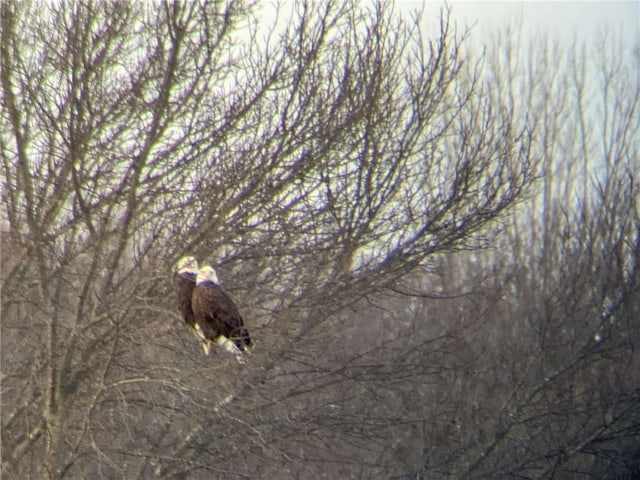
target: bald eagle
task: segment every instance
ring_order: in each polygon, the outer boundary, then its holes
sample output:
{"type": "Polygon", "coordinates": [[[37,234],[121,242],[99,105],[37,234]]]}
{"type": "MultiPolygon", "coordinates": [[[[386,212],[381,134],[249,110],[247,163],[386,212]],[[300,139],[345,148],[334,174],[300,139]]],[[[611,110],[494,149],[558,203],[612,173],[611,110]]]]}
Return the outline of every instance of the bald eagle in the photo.
{"type": "Polygon", "coordinates": [[[192,256],[187,256],[182,258],[177,262],[174,273],[174,285],[179,309],[187,326],[191,329],[191,331],[204,341],[206,341],[201,329],[195,320],[191,303],[192,294],[196,284],[196,279],[198,272],[198,261],[192,256]]]}
{"type": "Polygon", "coordinates": [[[196,280],[196,285],[193,291],[191,303],[196,324],[200,327],[205,339],[205,351],[208,355],[211,344],[215,343],[222,346],[228,351],[234,354],[239,354],[246,351],[251,345],[251,339],[236,305],[231,298],[221,287],[214,269],[209,264],[200,268],[196,280]]]}

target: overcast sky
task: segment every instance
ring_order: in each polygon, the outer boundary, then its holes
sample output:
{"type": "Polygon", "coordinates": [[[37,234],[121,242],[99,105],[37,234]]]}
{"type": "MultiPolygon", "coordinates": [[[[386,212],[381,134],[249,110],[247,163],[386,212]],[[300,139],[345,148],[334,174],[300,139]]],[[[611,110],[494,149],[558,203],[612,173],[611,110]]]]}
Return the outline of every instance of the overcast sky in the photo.
{"type": "MultiPolygon", "coordinates": [[[[640,4],[637,0],[631,1],[503,1],[449,0],[454,15],[460,26],[477,24],[474,30],[475,34],[483,34],[507,23],[521,20],[525,32],[547,32],[561,41],[571,42],[574,38],[589,41],[605,28],[609,28],[616,33],[620,33],[626,38],[631,46],[637,43],[640,36],[640,4]]],[[[401,8],[421,6],[423,2],[407,1],[400,1],[401,8]]],[[[427,10],[440,8],[444,2],[431,2],[427,1],[427,10]]]]}

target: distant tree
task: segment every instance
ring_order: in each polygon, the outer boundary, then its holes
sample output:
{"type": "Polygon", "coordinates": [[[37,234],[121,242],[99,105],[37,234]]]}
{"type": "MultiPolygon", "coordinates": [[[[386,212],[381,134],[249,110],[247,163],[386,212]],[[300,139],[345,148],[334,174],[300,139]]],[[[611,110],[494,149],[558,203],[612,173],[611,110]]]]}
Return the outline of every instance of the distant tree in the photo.
{"type": "MultiPolygon", "coordinates": [[[[519,45],[514,36],[498,36],[485,65],[496,94],[512,99],[514,116],[527,115],[537,134],[531,150],[540,154],[545,173],[539,194],[517,207],[493,249],[441,258],[440,277],[424,277],[403,289],[408,294],[423,291],[442,292],[444,299],[414,295],[412,312],[422,312],[412,323],[411,341],[388,362],[387,374],[394,379],[406,374],[407,382],[389,382],[389,391],[407,390],[395,403],[403,405],[404,431],[415,430],[404,439],[403,458],[409,458],[408,478],[635,478],[640,471],[638,441],[640,418],[640,354],[640,206],[639,121],[640,83],[627,74],[638,66],[638,58],[627,54],[612,34],[603,37],[596,52],[586,54],[577,47],[564,51],[544,39],[533,38],[531,46],[519,45]]],[[[411,317],[396,299],[394,321],[411,317]]],[[[400,465],[400,457],[386,463],[400,465]]]]}
{"type": "MultiPolygon", "coordinates": [[[[0,39],[2,106],[0,133],[2,161],[2,474],[18,478],[163,478],[355,476],[359,472],[395,472],[400,466],[388,451],[388,436],[408,421],[405,408],[395,409],[404,391],[421,393],[402,372],[413,350],[397,353],[403,330],[397,326],[390,333],[350,325],[351,339],[341,333],[356,311],[372,322],[366,304],[405,287],[401,283],[438,270],[438,254],[482,247],[516,201],[523,199],[539,172],[535,125],[525,115],[513,115],[504,99],[481,81],[481,61],[461,54],[465,34],[458,35],[443,12],[438,30],[426,36],[419,17],[401,20],[386,2],[363,7],[356,2],[299,2],[269,29],[259,19],[260,10],[248,2],[156,3],[76,1],[53,4],[2,2],[0,39]],[[187,251],[215,264],[226,287],[236,296],[258,345],[246,368],[222,354],[203,357],[197,342],[184,333],[171,297],[170,266],[187,251]]],[[[443,361],[439,371],[407,370],[407,375],[438,380],[449,366],[443,361]]],[[[445,348],[431,354],[419,348],[423,361],[448,353],[445,348]]]]}

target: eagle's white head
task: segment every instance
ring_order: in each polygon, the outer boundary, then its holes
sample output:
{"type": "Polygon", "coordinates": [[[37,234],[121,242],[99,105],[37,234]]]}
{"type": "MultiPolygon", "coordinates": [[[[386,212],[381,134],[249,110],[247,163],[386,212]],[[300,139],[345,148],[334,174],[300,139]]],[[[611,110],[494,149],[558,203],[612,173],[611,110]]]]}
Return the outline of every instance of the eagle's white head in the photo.
{"type": "Polygon", "coordinates": [[[219,281],[216,273],[214,269],[209,265],[203,265],[200,269],[196,278],[196,284],[198,285],[209,282],[219,285],[219,281]]]}
{"type": "Polygon", "coordinates": [[[198,273],[198,263],[195,257],[191,256],[185,256],[178,261],[176,265],[176,269],[179,274],[184,274],[189,273],[194,275],[198,273]]]}

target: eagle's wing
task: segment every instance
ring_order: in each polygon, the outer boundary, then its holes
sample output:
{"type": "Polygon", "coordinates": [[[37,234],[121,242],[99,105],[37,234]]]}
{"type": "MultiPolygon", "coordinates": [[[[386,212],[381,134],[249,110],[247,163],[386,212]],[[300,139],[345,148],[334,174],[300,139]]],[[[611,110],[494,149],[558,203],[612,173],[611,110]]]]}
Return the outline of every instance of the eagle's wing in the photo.
{"type": "Polygon", "coordinates": [[[186,324],[193,328],[195,327],[195,320],[192,305],[192,294],[195,287],[195,277],[192,277],[175,273],[174,276],[174,284],[177,298],[178,306],[186,324]]]}
{"type": "Polygon", "coordinates": [[[226,337],[231,339],[236,345],[236,346],[242,350],[251,345],[251,340],[248,331],[244,325],[243,319],[236,305],[232,299],[220,286],[215,285],[212,287],[216,289],[216,299],[219,303],[224,314],[223,320],[224,326],[224,333],[226,337]]]}
{"type": "Polygon", "coordinates": [[[195,287],[192,296],[192,304],[195,320],[202,330],[206,338],[213,341],[219,336],[224,334],[224,324],[221,319],[222,317],[218,306],[216,302],[215,290],[213,290],[211,285],[201,285],[195,287]]]}
{"type": "Polygon", "coordinates": [[[242,350],[246,346],[251,344],[250,338],[238,309],[234,302],[222,288],[216,285],[209,284],[205,286],[198,286],[194,291],[192,302],[197,321],[200,325],[206,337],[213,341],[221,335],[233,341],[236,346],[242,350]]]}

